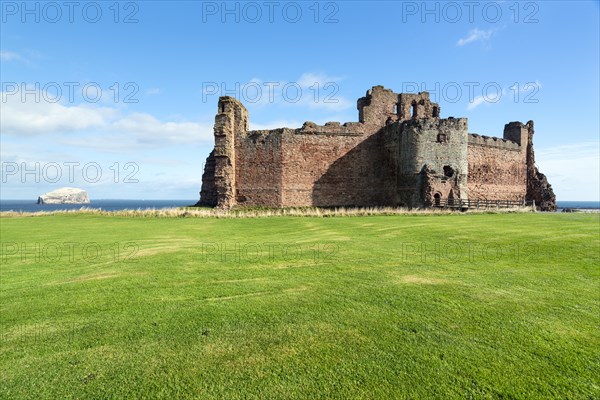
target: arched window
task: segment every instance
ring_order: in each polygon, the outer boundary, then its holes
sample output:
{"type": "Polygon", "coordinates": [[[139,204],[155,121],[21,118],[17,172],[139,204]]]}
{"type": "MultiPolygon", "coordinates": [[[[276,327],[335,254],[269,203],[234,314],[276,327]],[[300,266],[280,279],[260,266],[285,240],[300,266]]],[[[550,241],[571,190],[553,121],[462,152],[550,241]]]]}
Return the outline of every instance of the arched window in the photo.
{"type": "Polygon", "coordinates": [[[434,194],[434,206],[440,206],[441,198],[441,194],[439,192],[434,194]]]}
{"type": "Polygon", "coordinates": [[[412,113],[411,118],[413,119],[417,118],[417,106],[418,108],[416,101],[413,101],[412,104],[412,113]]]}
{"type": "Polygon", "coordinates": [[[432,117],[437,118],[439,117],[439,107],[435,106],[434,105],[432,113],[432,117]]]}

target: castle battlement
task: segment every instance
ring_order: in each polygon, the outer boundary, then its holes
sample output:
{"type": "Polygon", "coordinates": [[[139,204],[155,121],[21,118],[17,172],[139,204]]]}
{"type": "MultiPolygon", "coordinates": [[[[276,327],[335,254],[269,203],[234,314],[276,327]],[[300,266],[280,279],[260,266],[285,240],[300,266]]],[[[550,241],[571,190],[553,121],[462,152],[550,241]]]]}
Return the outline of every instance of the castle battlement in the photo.
{"type": "Polygon", "coordinates": [[[465,129],[468,125],[468,118],[456,118],[450,117],[445,119],[441,118],[431,118],[411,119],[400,122],[399,123],[412,127],[419,129],[465,129]]]}
{"type": "Polygon", "coordinates": [[[494,137],[487,136],[469,133],[468,141],[469,145],[476,145],[501,148],[513,150],[517,151],[521,151],[522,149],[521,145],[511,140],[494,137]]]}

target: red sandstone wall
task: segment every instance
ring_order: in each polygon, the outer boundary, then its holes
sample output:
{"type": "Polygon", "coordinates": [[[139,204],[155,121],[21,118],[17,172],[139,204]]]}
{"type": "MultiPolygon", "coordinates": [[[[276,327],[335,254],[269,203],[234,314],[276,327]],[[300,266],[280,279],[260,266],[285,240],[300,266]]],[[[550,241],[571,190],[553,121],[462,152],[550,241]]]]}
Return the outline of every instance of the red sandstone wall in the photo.
{"type": "Polygon", "coordinates": [[[283,165],[283,185],[282,202],[284,206],[300,206],[304,205],[325,206],[368,206],[384,202],[382,192],[385,186],[384,180],[394,176],[381,168],[383,144],[380,139],[381,135],[337,136],[306,134],[292,134],[285,138],[282,155],[283,165]]]}
{"type": "Polygon", "coordinates": [[[284,145],[282,149],[283,171],[283,184],[282,202],[284,206],[294,206],[317,205],[321,206],[346,205],[352,203],[356,193],[351,182],[355,180],[361,169],[359,164],[351,165],[350,160],[358,158],[355,149],[364,138],[363,136],[330,136],[310,134],[289,134],[284,139],[284,145]]]}
{"type": "Polygon", "coordinates": [[[359,206],[386,205],[393,201],[396,183],[395,152],[385,144],[383,131],[371,135],[362,133],[362,129],[374,131],[373,126],[353,125],[347,126],[322,126],[310,125],[298,130],[287,129],[239,135],[236,140],[236,179],[238,204],[248,206],[359,206]]]}
{"type": "Polygon", "coordinates": [[[527,171],[526,166],[525,153],[520,147],[517,149],[498,147],[469,143],[468,148],[468,177],[469,199],[474,200],[478,199],[501,200],[522,200],[526,194],[526,177],[527,171]]]}
{"type": "MultiPolygon", "coordinates": [[[[320,126],[307,121],[301,129],[280,129],[269,131],[245,131],[241,128],[236,132],[235,147],[235,183],[237,204],[243,206],[363,206],[384,205],[393,202],[396,184],[396,171],[390,143],[384,142],[381,127],[395,117],[395,105],[398,101],[398,95],[381,87],[375,87],[358,101],[360,122],[341,123],[333,122],[320,126]]],[[[239,117],[247,122],[244,114],[239,117]]]]}
{"type": "MultiPolygon", "coordinates": [[[[289,129],[255,132],[239,135],[236,141],[236,196],[238,204],[244,206],[354,206],[395,205],[397,186],[397,172],[396,135],[389,129],[385,128],[372,135],[356,133],[334,134],[318,133],[318,127],[314,133],[300,133],[296,130],[289,129]]],[[[523,199],[526,193],[526,175],[525,152],[513,143],[501,141],[498,146],[468,143],[468,189],[470,199],[511,200],[523,199]]]]}
{"type": "Polygon", "coordinates": [[[267,206],[276,207],[281,206],[281,178],[282,174],[281,145],[280,136],[273,131],[263,131],[250,134],[244,133],[236,135],[236,196],[237,204],[241,206],[267,206]]]}

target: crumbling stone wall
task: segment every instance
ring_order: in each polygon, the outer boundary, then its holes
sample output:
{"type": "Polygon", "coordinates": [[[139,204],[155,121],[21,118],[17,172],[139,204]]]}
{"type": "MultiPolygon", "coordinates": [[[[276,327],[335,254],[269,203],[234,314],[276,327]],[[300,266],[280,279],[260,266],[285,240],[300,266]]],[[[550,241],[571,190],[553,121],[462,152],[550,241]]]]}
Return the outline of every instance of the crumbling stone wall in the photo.
{"type": "Polygon", "coordinates": [[[284,165],[282,202],[283,206],[300,206],[308,204],[319,206],[364,206],[374,204],[381,201],[382,176],[374,166],[379,158],[376,136],[363,134],[329,135],[317,128],[314,132],[296,132],[285,137],[282,155],[284,165]]]}
{"type": "Polygon", "coordinates": [[[281,207],[282,177],[282,171],[283,167],[281,150],[282,144],[281,136],[288,129],[269,130],[247,132],[243,131],[236,134],[236,201],[239,206],[270,206],[281,207]]]}
{"type": "Polygon", "coordinates": [[[357,107],[359,111],[359,122],[363,124],[372,125],[376,127],[381,127],[390,122],[394,122],[398,120],[398,113],[397,109],[398,99],[398,95],[392,91],[381,86],[376,86],[367,91],[366,96],[357,100],[357,107]]]}
{"type": "Polygon", "coordinates": [[[367,206],[384,202],[383,190],[388,189],[389,181],[393,175],[393,164],[384,160],[382,135],[377,132],[370,135],[365,133],[363,127],[357,124],[340,125],[339,123],[332,123],[321,126],[309,122],[299,129],[281,129],[269,131],[252,131],[236,136],[237,193],[237,204],[251,206],[276,206],[280,207],[313,205],[318,206],[367,206]]]}
{"type": "Polygon", "coordinates": [[[545,175],[540,172],[535,164],[535,158],[533,146],[534,124],[531,120],[523,127],[526,129],[528,139],[526,152],[527,168],[527,197],[532,200],[534,200],[537,207],[544,211],[556,211],[556,197],[551,186],[548,181],[545,175]]]}
{"type": "Polygon", "coordinates": [[[513,200],[527,197],[533,199],[545,209],[552,209],[555,199],[547,179],[535,169],[532,146],[533,124],[510,123],[506,125],[503,139],[468,134],[467,118],[440,119],[440,106],[430,101],[428,93],[398,94],[377,85],[358,100],[359,122],[316,124],[308,121],[299,129],[282,128],[272,130],[248,131],[248,112],[239,101],[230,97],[220,98],[215,124],[215,148],[208,157],[203,175],[200,205],[228,208],[238,205],[279,207],[298,206],[403,206],[415,207],[436,205],[436,199],[465,200],[469,199],[513,200]]]}
{"type": "Polygon", "coordinates": [[[431,103],[428,92],[420,92],[422,93],[414,94],[409,93],[407,94],[403,93],[399,95],[398,114],[399,119],[402,120],[426,118],[439,118],[441,109],[437,103],[431,103]]]}
{"type": "Polygon", "coordinates": [[[525,152],[522,146],[510,140],[469,134],[468,149],[468,159],[469,193],[471,198],[493,200],[503,200],[524,201],[526,194],[526,173],[525,152]]]}
{"type": "Polygon", "coordinates": [[[202,183],[199,202],[196,204],[199,206],[216,207],[218,203],[218,198],[217,191],[215,185],[215,164],[214,149],[209,155],[206,161],[205,166],[204,172],[202,176],[202,183]]]}
{"type": "Polygon", "coordinates": [[[529,121],[526,125],[520,122],[511,122],[505,125],[503,139],[469,134],[469,192],[472,197],[480,199],[501,200],[523,200],[534,201],[539,209],[545,211],[554,211],[556,207],[556,199],[551,186],[544,175],[540,173],[535,165],[535,160],[533,148],[533,121],[529,121]]]}

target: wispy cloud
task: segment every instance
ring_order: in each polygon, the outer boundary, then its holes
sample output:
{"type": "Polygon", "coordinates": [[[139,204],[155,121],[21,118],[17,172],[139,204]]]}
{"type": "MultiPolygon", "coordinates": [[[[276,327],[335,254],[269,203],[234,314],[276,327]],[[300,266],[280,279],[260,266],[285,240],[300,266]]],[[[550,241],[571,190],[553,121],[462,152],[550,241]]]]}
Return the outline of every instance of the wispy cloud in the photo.
{"type": "Polygon", "coordinates": [[[0,51],[0,60],[3,61],[13,61],[22,60],[23,58],[21,55],[15,52],[9,51],[0,51]]]}
{"type": "Polygon", "coordinates": [[[115,107],[103,106],[92,104],[78,104],[74,105],[48,102],[46,96],[28,97],[23,102],[20,96],[6,96],[1,91],[3,114],[0,123],[0,129],[3,135],[11,135],[22,137],[41,135],[54,135],[57,139],[75,141],[80,146],[91,147],[112,141],[108,138],[114,138],[117,145],[126,141],[148,146],[161,146],[167,144],[185,144],[213,141],[212,124],[181,120],[163,121],[147,113],[127,113],[115,107]]]}
{"type": "Polygon", "coordinates": [[[250,123],[250,130],[268,130],[286,127],[287,128],[300,128],[303,124],[302,122],[291,120],[276,120],[261,124],[262,123],[256,123],[251,120],[250,123]]]}
{"type": "Polygon", "coordinates": [[[469,31],[468,35],[458,40],[456,44],[458,46],[463,46],[475,42],[482,42],[484,43],[489,41],[495,31],[493,29],[487,30],[481,30],[476,28],[470,31],[469,31]]]}
{"type": "Polygon", "coordinates": [[[486,100],[484,96],[476,96],[473,101],[468,103],[467,110],[472,110],[479,106],[480,105],[486,102],[486,100]]]}
{"type": "Polygon", "coordinates": [[[467,111],[470,111],[474,109],[483,104],[489,105],[490,104],[500,104],[501,100],[507,93],[506,89],[502,89],[498,92],[494,93],[489,93],[485,96],[483,95],[475,97],[472,101],[468,103],[467,107],[467,111]]]}
{"type": "MultiPolygon", "coordinates": [[[[486,96],[478,96],[468,103],[466,110],[470,111],[483,104],[499,104],[503,99],[510,98],[514,99],[517,91],[519,94],[523,93],[523,97],[528,98],[526,101],[533,102],[537,99],[536,95],[542,87],[542,84],[537,80],[534,82],[529,82],[522,85],[516,85],[506,88],[502,88],[499,93],[490,93],[486,96]]],[[[520,95],[519,98],[522,98],[520,95]]]]}
{"type": "Polygon", "coordinates": [[[306,72],[295,80],[290,81],[272,80],[255,77],[247,82],[226,83],[206,82],[203,88],[203,96],[207,99],[211,96],[234,95],[248,107],[265,106],[274,104],[291,107],[300,107],[338,112],[354,107],[355,103],[340,95],[340,83],[344,77],[329,76],[323,73],[306,72]],[[220,93],[225,91],[229,93],[220,93]]]}

